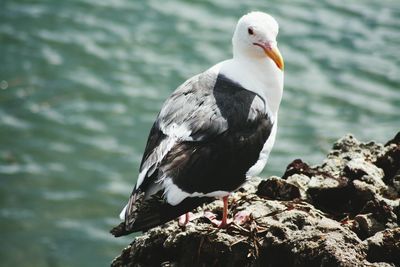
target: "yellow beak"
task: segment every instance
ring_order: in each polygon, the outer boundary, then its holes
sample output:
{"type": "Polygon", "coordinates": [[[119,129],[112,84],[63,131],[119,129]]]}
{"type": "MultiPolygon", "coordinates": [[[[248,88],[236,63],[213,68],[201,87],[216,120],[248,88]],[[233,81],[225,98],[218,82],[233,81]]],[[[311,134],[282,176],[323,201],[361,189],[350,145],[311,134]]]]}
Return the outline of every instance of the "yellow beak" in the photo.
{"type": "Polygon", "coordinates": [[[276,47],[274,48],[270,48],[264,49],[265,52],[267,56],[271,58],[275,63],[279,69],[284,70],[284,62],[281,54],[278,48],[276,47]]]}

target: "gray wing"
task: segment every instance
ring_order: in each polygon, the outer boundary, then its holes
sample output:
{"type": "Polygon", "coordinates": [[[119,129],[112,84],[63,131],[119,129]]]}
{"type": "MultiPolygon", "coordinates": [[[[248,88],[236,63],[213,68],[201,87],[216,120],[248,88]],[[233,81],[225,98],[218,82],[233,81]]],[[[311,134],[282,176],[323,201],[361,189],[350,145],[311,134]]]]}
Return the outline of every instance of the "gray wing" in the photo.
{"type": "Polygon", "coordinates": [[[214,95],[214,89],[217,82],[217,75],[209,72],[205,72],[190,79],[177,89],[165,103],[157,119],[157,123],[160,125],[160,129],[167,135],[183,140],[192,141],[198,141],[210,138],[228,129],[227,120],[222,115],[214,95]]]}
{"type": "MultiPolygon", "coordinates": [[[[152,197],[158,195],[163,190],[162,183],[157,182],[165,172],[174,176],[174,182],[180,182],[190,191],[195,191],[197,183],[204,193],[204,177],[212,180],[212,175],[207,175],[215,170],[222,172],[219,162],[225,158],[229,158],[229,163],[232,171],[229,175],[235,175],[234,184],[228,185],[228,189],[235,189],[242,181],[245,171],[256,161],[264,143],[268,137],[272,126],[270,119],[265,113],[265,104],[262,99],[255,94],[245,89],[238,84],[222,75],[217,75],[211,72],[205,72],[192,78],[179,87],[164,104],[151,130],[141,164],[139,177],[136,185],[129,200],[125,214],[125,229],[138,229],[145,226],[154,225],[196,206],[198,203],[188,199],[178,205],[172,206],[167,203],[156,202],[166,211],[162,219],[153,217],[161,215],[150,211],[143,211],[144,203],[151,201],[152,197]],[[198,177],[190,172],[202,169],[207,176],[198,177]],[[237,148],[237,153],[231,153],[222,149],[233,146],[237,148]],[[213,154],[216,158],[213,164],[206,163],[213,154]],[[182,176],[175,172],[180,170],[188,175],[182,176]],[[242,151],[248,151],[252,154],[241,156],[242,151]],[[185,177],[193,176],[193,181],[186,178],[185,177]],[[249,150],[249,146],[254,147],[249,150]]],[[[218,188],[223,185],[220,180],[214,187],[218,188]]]]}
{"type": "Polygon", "coordinates": [[[170,149],[172,141],[200,141],[215,137],[228,129],[228,123],[227,119],[223,117],[213,94],[217,79],[217,75],[210,72],[204,72],[188,80],[178,88],[173,93],[165,102],[150,132],[140,167],[140,173],[136,189],[145,180],[145,176],[150,177],[170,149]]]}
{"type": "Polygon", "coordinates": [[[145,176],[150,177],[171,148],[173,141],[181,142],[185,141],[192,142],[198,142],[212,139],[231,128],[242,127],[247,120],[255,120],[258,115],[265,113],[265,104],[262,98],[253,93],[246,90],[238,84],[222,75],[217,75],[209,70],[203,73],[193,77],[180,86],[165,102],[150,132],[148,140],[140,167],[140,174],[136,188],[138,188],[145,178],[145,176]]]}

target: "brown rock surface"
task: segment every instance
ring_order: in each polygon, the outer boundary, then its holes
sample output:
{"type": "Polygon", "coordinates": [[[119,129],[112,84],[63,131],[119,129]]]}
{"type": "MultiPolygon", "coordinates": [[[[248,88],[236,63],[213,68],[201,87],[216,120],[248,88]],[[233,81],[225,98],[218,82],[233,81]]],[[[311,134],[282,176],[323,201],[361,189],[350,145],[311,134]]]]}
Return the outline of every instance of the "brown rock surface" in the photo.
{"type": "Polygon", "coordinates": [[[396,266],[400,265],[400,213],[400,181],[400,134],[384,146],[373,142],[361,143],[349,134],[334,144],[333,149],[322,164],[312,167],[300,160],[296,160],[289,164],[282,178],[275,177],[265,180],[255,177],[230,197],[230,217],[241,211],[250,212],[250,219],[241,225],[233,224],[226,229],[217,229],[201,215],[206,210],[221,214],[222,201],[217,200],[194,211],[196,218],[184,228],[180,228],[176,220],[150,230],[138,237],[112,262],[112,266],[396,266]]]}

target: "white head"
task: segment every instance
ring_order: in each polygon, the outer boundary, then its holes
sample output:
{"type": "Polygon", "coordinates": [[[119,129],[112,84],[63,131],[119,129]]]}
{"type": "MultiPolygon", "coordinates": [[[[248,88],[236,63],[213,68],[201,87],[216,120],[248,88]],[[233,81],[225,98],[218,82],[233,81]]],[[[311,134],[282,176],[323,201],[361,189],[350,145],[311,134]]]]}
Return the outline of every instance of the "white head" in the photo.
{"type": "Polygon", "coordinates": [[[283,71],[284,67],[284,63],[281,55],[278,49],[276,39],[279,30],[279,26],[276,20],[268,14],[261,12],[252,12],[241,17],[237,24],[232,40],[234,57],[247,57],[251,58],[273,60],[278,68],[283,71]]]}

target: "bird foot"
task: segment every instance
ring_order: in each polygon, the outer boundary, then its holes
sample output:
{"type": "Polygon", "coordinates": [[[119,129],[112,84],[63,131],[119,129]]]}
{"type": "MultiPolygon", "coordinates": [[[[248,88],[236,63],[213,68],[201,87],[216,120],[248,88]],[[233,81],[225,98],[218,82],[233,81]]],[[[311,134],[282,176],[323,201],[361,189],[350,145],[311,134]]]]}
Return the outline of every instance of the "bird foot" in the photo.
{"type": "Polygon", "coordinates": [[[240,211],[235,214],[234,217],[233,221],[235,224],[242,225],[249,221],[250,221],[250,217],[251,213],[247,211],[243,210],[244,211],[240,211]]]}
{"type": "Polygon", "coordinates": [[[195,217],[193,213],[192,212],[188,212],[184,214],[180,216],[179,215],[178,224],[179,226],[184,227],[191,221],[195,219],[195,217]]]}
{"type": "Polygon", "coordinates": [[[235,214],[233,219],[227,219],[226,222],[225,221],[216,219],[217,215],[209,211],[205,211],[207,212],[204,212],[204,217],[205,217],[215,226],[219,228],[225,228],[229,226],[229,225],[233,223],[238,225],[242,225],[249,221],[250,221],[251,217],[250,218],[251,213],[247,211],[240,211],[235,214]]]}
{"type": "Polygon", "coordinates": [[[205,217],[215,226],[219,228],[225,228],[229,226],[233,221],[232,219],[227,219],[225,222],[222,220],[215,219],[217,218],[217,215],[209,211],[205,211],[204,213],[204,217],[205,217]]]}

